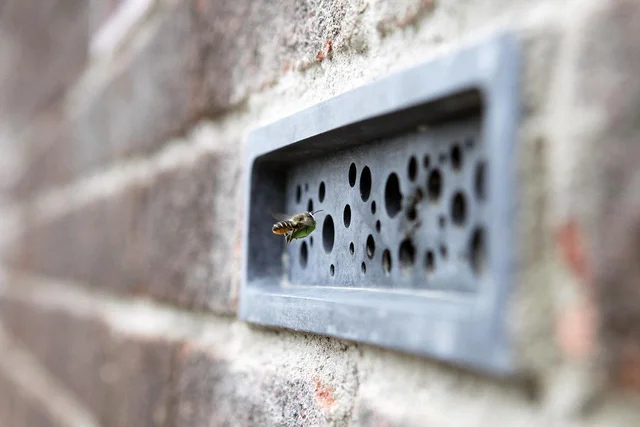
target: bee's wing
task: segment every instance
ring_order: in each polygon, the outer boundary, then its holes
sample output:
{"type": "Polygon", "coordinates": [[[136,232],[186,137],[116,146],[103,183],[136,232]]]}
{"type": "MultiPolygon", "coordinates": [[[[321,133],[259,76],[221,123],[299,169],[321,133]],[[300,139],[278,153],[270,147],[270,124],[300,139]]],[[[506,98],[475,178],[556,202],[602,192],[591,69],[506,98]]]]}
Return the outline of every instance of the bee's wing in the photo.
{"type": "Polygon", "coordinates": [[[292,216],[290,215],[279,213],[275,213],[271,212],[271,216],[276,220],[279,221],[290,220],[292,216]]]}

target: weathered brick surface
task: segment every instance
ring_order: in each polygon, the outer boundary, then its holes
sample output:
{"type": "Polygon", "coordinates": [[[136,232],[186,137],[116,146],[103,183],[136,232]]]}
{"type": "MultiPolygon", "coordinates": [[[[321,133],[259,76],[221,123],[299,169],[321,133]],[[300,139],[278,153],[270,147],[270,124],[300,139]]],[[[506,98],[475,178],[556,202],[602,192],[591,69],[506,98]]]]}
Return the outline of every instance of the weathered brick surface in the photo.
{"type": "Polygon", "coordinates": [[[30,304],[3,299],[0,303],[0,316],[8,331],[38,358],[44,366],[68,388],[80,402],[88,408],[104,426],[164,426],[171,414],[170,392],[171,370],[175,344],[160,339],[142,339],[123,336],[112,330],[97,318],[85,318],[61,311],[49,311],[30,304]]]}
{"type": "Polygon", "coordinates": [[[133,183],[120,189],[113,194],[95,200],[51,221],[30,228],[16,246],[10,264],[19,269],[57,278],[70,279],[114,293],[147,295],[186,307],[199,309],[206,308],[221,312],[233,312],[235,308],[235,289],[237,285],[240,259],[238,233],[241,222],[239,215],[239,155],[220,153],[204,153],[195,160],[163,170],[144,183],[133,183]]]}
{"type": "Polygon", "coordinates": [[[85,66],[88,43],[88,2],[81,0],[55,0],[44,3],[37,0],[4,0],[0,6],[0,36],[2,40],[0,53],[0,118],[18,129],[26,125],[31,117],[56,101],[75,80],[85,66]]]}
{"type": "Polygon", "coordinates": [[[8,427],[53,427],[57,426],[45,409],[41,407],[38,403],[34,401],[10,380],[0,373],[0,425],[8,427]]]}

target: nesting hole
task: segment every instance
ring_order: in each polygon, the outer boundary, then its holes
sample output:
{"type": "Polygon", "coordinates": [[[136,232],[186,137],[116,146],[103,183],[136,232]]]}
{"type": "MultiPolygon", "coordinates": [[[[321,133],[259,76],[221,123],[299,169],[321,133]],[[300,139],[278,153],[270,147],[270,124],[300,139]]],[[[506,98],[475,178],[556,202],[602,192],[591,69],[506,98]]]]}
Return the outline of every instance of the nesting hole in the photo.
{"type": "Polygon", "coordinates": [[[326,192],[325,183],[323,182],[321,182],[319,187],[319,191],[318,193],[319,197],[319,201],[322,203],[324,201],[325,197],[325,190],[326,192]]]}
{"type": "Polygon", "coordinates": [[[448,255],[448,249],[446,245],[445,244],[441,244],[439,248],[440,254],[440,256],[444,259],[446,259],[448,255]]]}
{"type": "Polygon", "coordinates": [[[427,182],[427,191],[429,199],[434,202],[438,201],[441,195],[442,191],[442,173],[437,169],[433,169],[429,175],[427,182]]]}
{"type": "Polygon", "coordinates": [[[432,250],[428,250],[425,255],[425,265],[426,273],[428,274],[432,274],[435,270],[435,256],[433,251],[432,250]]]}
{"type": "Polygon", "coordinates": [[[400,191],[400,185],[398,177],[396,173],[391,173],[387,179],[385,187],[385,206],[388,216],[392,218],[396,216],[401,209],[402,199],[402,195],[400,191]]]}
{"type": "Polygon", "coordinates": [[[357,169],[355,163],[352,163],[350,166],[348,176],[350,186],[353,187],[355,186],[357,175],[357,169]]]}
{"type": "Polygon", "coordinates": [[[366,266],[365,262],[362,262],[361,265],[361,271],[364,275],[366,272],[366,266]]]}
{"type": "Polygon", "coordinates": [[[355,251],[355,246],[353,242],[351,242],[349,246],[349,251],[351,255],[354,255],[355,251]]]}
{"type": "Polygon", "coordinates": [[[330,275],[333,276],[335,275],[335,267],[332,263],[330,266],[330,275]]]}
{"type": "Polygon", "coordinates": [[[477,228],[473,233],[471,238],[470,245],[470,260],[472,268],[475,274],[479,274],[485,269],[486,265],[486,241],[483,229],[477,228]]]}
{"type": "Polygon", "coordinates": [[[429,155],[425,155],[423,158],[423,167],[426,169],[430,167],[430,157],[429,155]]]}
{"type": "Polygon", "coordinates": [[[305,191],[308,191],[309,187],[308,183],[305,183],[304,186],[305,191]]]}
{"type": "Polygon", "coordinates": [[[399,247],[399,262],[401,267],[405,273],[413,266],[415,259],[415,247],[410,239],[404,239],[401,243],[399,247]]]}
{"type": "Polygon", "coordinates": [[[303,241],[300,247],[300,256],[299,258],[300,264],[302,268],[306,268],[308,261],[308,249],[306,241],[303,241]]]}
{"type": "Polygon", "coordinates": [[[367,239],[366,242],[366,252],[369,259],[373,258],[375,254],[375,242],[374,237],[370,234],[367,239]]]}
{"type": "Polygon", "coordinates": [[[376,211],[377,208],[376,203],[375,201],[372,201],[371,206],[371,213],[375,215],[376,211]]]}
{"type": "Polygon", "coordinates": [[[376,223],[375,228],[376,226],[376,230],[379,234],[381,230],[381,224],[380,220],[377,220],[376,223]]]}
{"type": "Polygon", "coordinates": [[[307,211],[309,212],[313,212],[313,203],[312,199],[309,199],[307,206],[307,211]]]}
{"type": "Polygon", "coordinates": [[[439,218],[439,224],[440,228],[445,228],[446,224],[446,220],[445,216],[441,215],[439,218]]]}
{"type": "Polygon", "coordinates": [[[360,194],[363,201],[367,201],[370,195],[372,186],[372,177],[370,169],[368,166],[365,166],[361,173],[360,180],[360,194]]]}
{"type": "Polygon", "coordinates": [[[407,172],[408,172],[408,176],[411,181],[415,181],[417,174],[418,163],[416,158],[413,155],[409,160],[407,172]]]}
{"type": "Polygon", "coordinates": [[[323,242],[323,246],[326,253],[330,253],[333,249],[335,237],[335,232],[334,223],[331,215],[327,215],[324,220],[322,234],[323,242]]]}
{"type": "Polygon", "coordinates": [[[301,195],[302,191],[301,190],[301,186],[299,185],[297,185],[296,190],[296,203],[300,203],[301,199],[301,195]]]}
{"type": "Polygon", "coordinates": [[[439,156],[439,163],[442,164],[446,163],[447,157],[446,153],[441,153],[439,156]]]}
{"type": "Polygon", "coordinates": [[[452,147],[451,152],[451,160],[452,168],[457,171],[461,170],[462,164],[462,151],[459,145],[457,144],[456,144],[452,147]]]}
{"type": "Polygon", "coordinates": [[[452,222],[458,226],[462,226],[465,222],[467,216],[467,212],[466,199],[464,195],[461,191],[457,191],[454,195],[451,204],[451,214],[452,222]]]}
{"type": "Polygon", "coordinates": [[[351,212],[350,205],[348,204],[346,204],[343,213],[343,222],[346,228],[349,228],[351,221],[351,212]]]}
{"type": "Polygon", "coordinates": [[[486,195],[486,165],[483,161],[476,166],[474,181],[474,186],[475,190],[476,198],[481,201],[485,199],[486,195]]]}
{"type": "Polygon", "coordinates": [[[474,145],[474,140],[471,138],[467,138],[465,142],[465,147],[468,149],[472,149],[474,145]]]}
{"type": "Polygon", "coordinates": [[[383,250],[382,259],[382,263],[383,271],[387,274],[389,274],[391,270],[392,266],[391,253],[388,249],[383,250]]]}
{"type": "Polygon", "coordinates": [[[312,247],[313,247],[313,236],[310,236],[309,239],[309,246],[312,247]]]}

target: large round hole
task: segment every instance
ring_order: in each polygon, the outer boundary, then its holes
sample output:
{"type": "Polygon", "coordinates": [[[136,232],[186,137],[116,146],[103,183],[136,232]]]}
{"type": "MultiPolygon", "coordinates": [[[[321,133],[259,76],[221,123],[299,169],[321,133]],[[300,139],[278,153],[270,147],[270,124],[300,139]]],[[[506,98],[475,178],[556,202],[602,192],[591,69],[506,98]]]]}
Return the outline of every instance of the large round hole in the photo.
{"type": "Polygon", "coordinates": [[[301,267],[305,268],[307,266],[308,258],[308,249],[306,241],[303,241],[300,247],[300,255],[299,259],[301,267]]]}
{"type": "Polygon", "coordinates": [[[296,190],[296,203],[300,203],[301,197],[301,186],[299,185],[297,185],[296,190]]]}
{"type": "Polygon", "coordinates": [[[330,266],[330,275],[333,276],[335,275],[335,267],[332,263],[330,266]]]}
{"type": "Polygon", "coordinates": [[[473,271],[477,274],[479,274],[484,270],[486,263],[486,247],[484,232],[481,228],[477,228],[473,233],[471,237],[470,248],[470,260],[473,271]]]}
{"type": "Polygon", "coordinates": [[[353,163],[350,165],[348,177],[350,186],[353,187],[355,186],[357,175],[357,169],[355,163],[353,163]]]}
{"type": "Polygon", "coordinates": [[[391,270],[392,266],[391,253],[388,249],[383,250],[382,259],[382,263],[383,271],[387,274],[389,274],[391,270]]]}
{"type": "Polygon", "coordinates": [[[486,183],[485,185],[486,177],[486,167],[484,162],[480,162],[476,167],[474,181],[474,185],[476,197],[479,200],[484,200],[486,196],[486,183]]]}
{"type": "Polygon", "coordinates": [[[371,260],[374,256],[375,252],[375,241],[372,235],[370,234],[367,239],[366,242],[366,251],[367,255],[371,260]]]}
{"type": "Polygon", "coordinates": [[[459,145],[457,144],[456,144],[452,147],[451,152],[451,160],[452,168],[457,171],[461,169],[463,160],[462,157],[462,151],[459,145]]]}
{"type": "Polygon", "coordinates": [[[426,253],[425,258],[425,266],[426,272],[427,274],[431,274],[434,272],[435,268],[435,258],[434,254],[432,250],[428,250],[426,253]]]}
{"type": "Polygon", "coordinates": [[[404,239],[401,243],[399,249],[399,262],[401,267],[406,272],[408,268],[409,268],[414,264],[415,258],[415,247],[410,239],[404,239]]]}
{"type": "Polygon", "coordinates": [[[427,190],[428,196],[431,201],[435,201],[439,200],[442,192],[442,173],[437,169],[433,169],[429,175],[427,182],[427,190]]]}
{"type": "Polygon", "coordinates": [[[312,199],[309,199],[307,206],[307,211],[309,212],[313,212],[313,203],[312,199]]]}
{"type": "Polygon", "coordinates": [[[375,228],[376,226],[376,231],[379,233],[381,230],[381,224],[380,220],[377,220],[376,223],[375,228]]]}
{"type": "Polygon", "coordinates": [[[376,202],[374,201],[372,201],[371,206],[371,210],[372,214],[375,214],[376,212],[376,207],[377,209],[376,202]]]}
{"type": "Polygon", "coordinates": [[[417,160],[413,155],[409,160],[407,172],[410,180],[413,181],[416,179],[417,173],[418,164],[417,160]]]}
{"type": "Polygon", "coordinates": [[[365,166],[361,173],[360,180],[360,194],[363,201],[367,201],[370,195],[372,186],[372,177],[371,172],[368,166],[365,166]]]}
{"type": "Polygon", "coordinates": [[[326,253],[330,253],[332,251],[334,244],[335,234],[334,223],[331,215],[327,215],[324,220],[322,232],[323,244],[324,249],[326,253]]]}
{"type": "Polygon", "coordinates": [[[324,182],[321,182],[319,188],[319,194],[318,192],[319,197],[319,201],[322,203],[324,201],[325,195],[325,190],[326,190],[324,182]]]}
{"type": "Polygon", "coordinates": [[[361,265],[361,271],[364,275],[366,272],[366,266],[365,262],[362,262],[361,265]]]}
{"type": "Polygon", "coordinates": [[[454,224],[458,226],[462,226],[466,220],[467,212],[466,200],[464,195],[461,191],[457,191],[454,195],[451,204],[451,217],[454,224]]]}
{"type": "Polygon", "coordinates": [[[348,204],[346,204],[343,213],[343,221],[346,228],[347,228],[350,226],[351,218],[351,212],[350,205],[348,204]]]}
{"type": "Polygon", "coordinates": [[[385,205],[388,216],[392,218],[396,216],[401,209],[402,199],[402,195],[400,189],[400,185],[398,177],[396,173],[391,173],[387,179],[385,187],[385,205]]]}
{"type": "Polygon", "coordinates": [[[353,242],[351,242],[349,246],[349,251],[351,255],[354,255],[355,251],[355,247],[353,242]]]}

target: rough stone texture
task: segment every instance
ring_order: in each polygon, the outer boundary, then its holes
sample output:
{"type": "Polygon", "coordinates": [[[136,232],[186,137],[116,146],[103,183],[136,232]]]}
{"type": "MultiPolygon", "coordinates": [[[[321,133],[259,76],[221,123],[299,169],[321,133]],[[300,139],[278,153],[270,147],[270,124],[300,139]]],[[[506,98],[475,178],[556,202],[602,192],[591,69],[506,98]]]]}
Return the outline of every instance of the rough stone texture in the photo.
{"type": "Polygon", "coordinates": [[[117,334],[97,318],[91,319],[77,317],[71,314],[53,310],[46,310],[30,304],[3,299],[0,303],[0,316],[7,329],[35,355],[47,369],[72,391],[75,397],[94,413],[103,426],[163,426],[170,415],[170,391],[171,369],[175,346],[161,339],[131,339],[117,334]]]}
{"type": "Polygon", "coordinates": [[[239,155],[222,152],[205,152],[191,160],[153,172],[150,178],[118,188],[115,193],[88,202],[60,217],[29,228],[8,263],[15,268],[57,278],[75,280],[109,292],[149,296],[194,309],[210,309],[223,313],[234,313],[240,256],[239,245],[241,221],[239,214],[239,155]]]}
{"type": "Polygon", "coordinates": [[[51,418],[44,408],[39,407],[37,403],[31,400],[23,391],[16,387],[11,381],[0,374],[0,425],[14,427],[56,427],[57,425],[51,418]]]}

